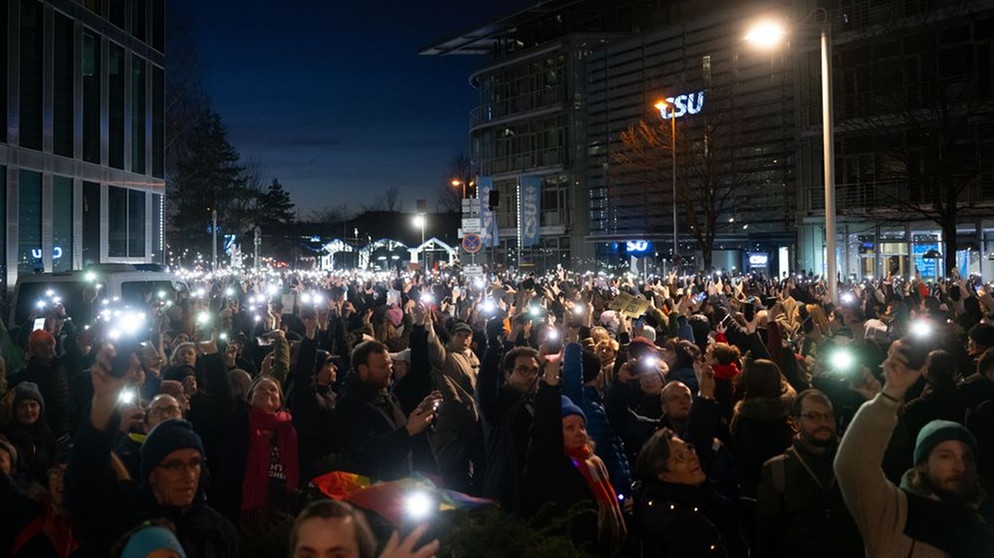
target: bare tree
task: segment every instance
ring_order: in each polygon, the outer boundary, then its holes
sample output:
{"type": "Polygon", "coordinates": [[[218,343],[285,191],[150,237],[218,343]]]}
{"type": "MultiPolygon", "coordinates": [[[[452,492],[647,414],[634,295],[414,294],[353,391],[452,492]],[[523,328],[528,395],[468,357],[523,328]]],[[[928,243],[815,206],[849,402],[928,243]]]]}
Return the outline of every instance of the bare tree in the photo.
{"type": "Polygon", "coordinates": [[[402,210],[402,204],[400,201],[400,188],[395,186],[386,189],[384,193],[369,204],[364,204],[362,208],[364,212],[377,211],[397,212],[402,210]]]}
{"type": "Polygon", "coordinates": [[[471,160],[465,152],[460,152],[450,161],[442,186],[439,190],[438,203],[440,210],[447,212],[461,213],[462,208],[463,186],[467,196],[472,197],[475,187],[473,179],[471,160]],[[453,187],[453,181],[457,181],[461,184],[453,187]]]}

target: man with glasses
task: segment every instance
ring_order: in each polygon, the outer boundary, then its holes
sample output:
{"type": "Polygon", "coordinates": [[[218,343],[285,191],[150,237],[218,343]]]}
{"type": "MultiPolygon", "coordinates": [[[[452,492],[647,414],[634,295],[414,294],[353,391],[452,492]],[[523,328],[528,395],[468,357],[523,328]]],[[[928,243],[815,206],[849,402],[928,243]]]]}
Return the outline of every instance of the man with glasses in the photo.
{"type": "MultiPolygon", "coordinates": [[[[114,541],[145,519],[165,517],[176,525],[176,535],[189,557],[233,557],[238,555],[238,539],[234,525],[207,504],[203,495],[204,451],[202,441],[189,422],[174,418],[164,420],[150,430],[140,450],[140,471],[135,483],[111,453],[119,396],[125,380],[113,371],[114,348],[108,345],[101,350],[91,371],[93,394],[89,415],[80,424],[65,481],[70,509],[80,531],[80,556],[107,556],[114,541]]],[[[170,408],[177,402],[162,398],[162,415],[176,414],[170,408]]],[[[132,355],[132,365],[138,358],[132,355]]]]}
{"type": "Polygon", "coordinates": [[[810,389],[799,393],[793,402],[791,422],[795,435],[793,444],[785,453],[771,459],[763,465],[758,492],[757,524],[758,528],[757,550],[760,555],[773,557],[780,556],[856,556],[862,553],[862,541],[857,527],[846,507],[832,469],[837,447],[836,424],[831,400],[821,391],[810,389]]]}

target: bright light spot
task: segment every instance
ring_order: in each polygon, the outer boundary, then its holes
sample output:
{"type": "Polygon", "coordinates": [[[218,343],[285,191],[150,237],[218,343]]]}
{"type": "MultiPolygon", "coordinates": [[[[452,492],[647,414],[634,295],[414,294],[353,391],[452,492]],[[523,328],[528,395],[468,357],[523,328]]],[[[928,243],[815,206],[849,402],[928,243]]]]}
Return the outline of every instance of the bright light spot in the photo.
{"type": "Polygon", "coordinates": [[[167,295],[167,293],[163,290],[159,290],[161,291],[158,291],[157,295],[159,299],[165,299],[167,295]]]}
{"type": "Polygon", "coordinates": [[[930,324],[923,320],[918,320],[911,322],[910,331],[913,336],[920,338],[925,338],[930,336],[932,332],[932,328],[930,324]]]}
{"type": "Polygon", "coordinates": [[[43,300],[39,300],[38,302],[37,300],[36,307],[39,309],[44,309],[46,306],[47,305],[45,301],[43,300]]]}
{"type": "Polygon", "coordinates": [[[426,218],[422,215],[418,215],[414,217],[413,222],[414,226],[420,228],[424,227],[426,223],[426,218]]]}
{"type": "Polygon", "coordinates": [[[573,306],[573,310],[574,314],[578,316],[582,316],[585,312],[585,306],[582,304],[578,303],[573,306]]]}
{"type": "Polygon", "coordinates": [[[484,312],[489,313],[493,313],[496,309],[496,305],[493,300],[488,299],[483,302],[482,308],[484,312]]]}
{"type": "Polygon", "coordinates": [[[745,40],[764,47],[771,47],[779,43],[782,38],[786,35],[786,31],[780,24],[773,22],[764,22],[752,27],[745,37],[745,40]]]}
{"type": "Polygon", "coordinates": [[[425,491],[415,491],[408,495],[405,501],[405,509],[408,516],[413,519],[420,520],[427,518],[433,510],[434,502],[430,496],[425,491]]]}
{"type": "Polygon", "coordinates": [[[856,298],[854,294],[850,293],[844,293],[841,297],[841,299],[842,303],[846,304],[850,304],[854,302],[855,302],[856,298]]]}
{"type": "Polygon", "coordinates": [[[542,313],[540,307],[536,306],[532,306],[529,311],[529,313],[533,316],[538,316],[542,313]]]}
{"type": "Polygon", "coordinates": [[[553,328],[550,328],[547,333],[546,336],[548,340],[555,341],[559,339],[559,331],[553,328]]]}
{"type": "Polygon", "coordinates": [[[202,312],[197,315],[196,320],[197,324],[204,325],[210,322],[210,314],[207,312],[202,312]]]}
{"type": "Polygon", "coordinates": [[[118,401],[123,404],[130,404],[134,402],[137,396],[136,389],[125,389],[120,392],[118,397],[118,401]]]}
{"type": "Polygon", "coordinates": [[[55,294],[53,290],[50,289],[46,291],[46,296],[51,298],[55,294]]]}
{"type": "Polygon", "coordinates": [[[270,296],[272,296],[276,295],[279,291],[280,290],[278,286],[274,284],[271,284],[267,286],[267,291],[270,296]]]}
{"type": "Polygon", "coordinates": [[[844,349],[840,349],[833,352],[830,359],[832,368],[841,371],[846,371],[851,369],[855,363],[855,359],[853,355],[850,351],[844,349]]]}
{"type": "Polygon", "coordinates": [[[92,272],[86,272],[84,275],[84,280],[88,282],[92,282],[96,280],[96,274],[92,272]]]}
{"type": "Polygon", "coordinates": [[[311,302],[311,295],[308,293],[303,293],[301,296],[301,301],[306,304],[307,303],[311,302]]]}
{"type": "Polygon", "coordinates": [[[322,304],[324,301],[323,297],[321,295],[315,294],[316,295],[312,295],[312,300],[313,304],[318,305],[322,304]]]}
{"type": "Polygon", "coordinates": [[[230,297],[234,296],[235,292],[233,288],[232,287],[228,287],[225,291],[226,296],[230,297]]]}

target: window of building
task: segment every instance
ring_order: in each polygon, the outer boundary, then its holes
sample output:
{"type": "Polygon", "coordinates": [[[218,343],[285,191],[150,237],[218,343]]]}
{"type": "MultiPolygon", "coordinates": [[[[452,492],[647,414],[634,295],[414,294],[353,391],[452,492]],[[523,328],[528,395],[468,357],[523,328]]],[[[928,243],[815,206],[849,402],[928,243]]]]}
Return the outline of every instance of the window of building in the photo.
{"type": "Polygon", "coordinates": [[[102,14],[102,0],[83,0],[83,5],[88,9],[93,12],[98,14],[102,14]]]}
{"type": "Polygon", "coordinates": [[[53,272],[72,270],[73,254],[73,186],[71,177],[54,176],[52,188],[52,206],[53,272]]]}
{"type": "Polygon", "coordinates": [[[20,145],[27,148],[42,150],[43,68],[43,8],[41,3],[36,0],[21,0],[20,43],[20,60],[19,123],[20,145]]]}
{"type": "MultiPolygon", "coordinates": [[[[6,61],[8,58],[8,46],[6,40],[0,40],[0,83],[4,84],[8,83],[8,69],[6,61]]],[[[5,30],[5,38],[9,23],[8,18],[8,0],[0,0],[0,29],[5,30]]],[[[0,113],[6,115],[7,99],[7,90],[6,86],[1,86],[0,91],[0,113]]],[[[6,143],[8,141],[7,136],[7,126],[3,124],[0,128],[0,142],[6,143]]]]}
{"type": "Polygon", "coordinates": [[[145,0],[134,0],[130,2],[131,10],[131,32],[134,37],[140,41],[145,42],[147,37],[146,24],[147,26],[145,0]]]}
{"type": "Polygon", "coordinates": [[[151,26],[152,28],[152,47],[160,52],[164,52],[164,0],[152,0],[151,26]]]}
{"type": "Polygon", "coordinates": [[[108,256],[114,258],[139,258],[145,256],[145,192],[112,186],[108,186],[108,256]]]}
{"type": "Polygon", "coordinates": [[[164,178],[164,76],[162,68],[152,65],[152,175],[159,178],[164,178]]]}
{"type": "Polygon", "coordinates": [[[124,133],[125,121],[124,117],[125,107],[125,64],[124,49],[113,43],[108,43],[109,131],[108,139],[109,145],[108,163],[111,167],[124,169],[124,133]]]}
{"type": "Polygon", "coordinates": [[[145,152],[146,148],[146,94],[145,71],[145,61],[135,55],[132,59],[132,136],[131,140],[132,152],[131,171],[137,173],[144,174],[146,170],[145,152]]]}
{"type": "Polygon", "coordinates": [[[122,29],[125,29],[126,17],[126,0],[108,0],[108,19],[116,26],[122,29]]]}
{"type": "Polygon", "coordinates": [[[74,22],[69,18],[54,11],[53,56],[54,60],[53,83],[53,153],[70,158],[74,156],[74,58],[74,22]]]}
{"type": "Polygon", "coordinates": [[[42,175],[37,172],[22,169],[19,173],[18,204],[18,273],[31,273],[42,269],[41,249],[42,245],[42,175]]]}
{"type": "Polygon", "coordinates": [[[82,257],[84,266],[101,263],[100,253],[101,247],[101,188],[100,184],[92,182],[83,182],[82,219],[82,257]]]}
{"type": "Polygon", "coordinates": [[[163,261],[162,253],[163,249],[163,196],[160,194],[152,194],[152,251],[153,261],[163,261]]]}
{"type": "Polygon", "coordinates": [[[101,116],[100,99],[100,65],[101,39],[99,35],[87,30],[83,37],[82,65],[83,85],[83,160],[94,163],[100,163],[100,121],[101,116]]]}

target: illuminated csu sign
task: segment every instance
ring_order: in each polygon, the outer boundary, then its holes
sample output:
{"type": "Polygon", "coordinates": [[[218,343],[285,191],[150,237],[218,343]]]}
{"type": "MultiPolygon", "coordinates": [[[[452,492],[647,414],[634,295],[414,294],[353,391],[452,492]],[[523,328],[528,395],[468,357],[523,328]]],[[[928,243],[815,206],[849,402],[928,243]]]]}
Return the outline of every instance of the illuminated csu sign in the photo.
{"type": "Polygon", "coordinates": [[[668,111],[662,111],[661,115],[663,119],[678,118],[688,114],[692,115],[697,114],[702,110],[704,102],[704,90],[699,92],[679,95],[674,97],[666,98],[666,102],[671,109],[668,111]]]}

